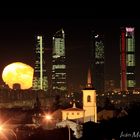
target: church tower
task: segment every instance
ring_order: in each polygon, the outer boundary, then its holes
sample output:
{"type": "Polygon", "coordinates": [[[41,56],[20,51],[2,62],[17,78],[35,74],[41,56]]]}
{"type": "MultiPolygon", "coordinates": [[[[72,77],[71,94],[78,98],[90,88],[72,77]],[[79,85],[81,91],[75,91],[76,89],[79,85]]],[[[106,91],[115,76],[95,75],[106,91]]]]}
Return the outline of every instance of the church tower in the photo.
{"type": "Polygon", "coordinates": [[[96,91],[93,87],[91,79],[91,72],[89,68],[88,73],[86,88],[83,90],[82,89],[83,93],[83,108],[85,111],[84,122],[93,121],[93,122],[97,122],[97,113],[96,98],[96,91]]]}

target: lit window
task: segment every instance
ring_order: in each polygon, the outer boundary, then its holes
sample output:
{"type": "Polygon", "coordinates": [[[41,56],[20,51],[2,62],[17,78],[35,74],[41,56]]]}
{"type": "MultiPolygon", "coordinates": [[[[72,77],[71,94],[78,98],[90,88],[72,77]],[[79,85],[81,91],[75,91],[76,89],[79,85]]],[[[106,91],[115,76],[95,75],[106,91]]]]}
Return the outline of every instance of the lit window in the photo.
{"type": "Polygon", "coordinates": [[[89,94],[87,97],[87,102],[91,102],[91,96],[89,94]]]}
{"type": "Polygon", "coordinates": [[[135,87],[135,81],[133,80],[129,80],[127,81],[128,87],[135,87]]]}

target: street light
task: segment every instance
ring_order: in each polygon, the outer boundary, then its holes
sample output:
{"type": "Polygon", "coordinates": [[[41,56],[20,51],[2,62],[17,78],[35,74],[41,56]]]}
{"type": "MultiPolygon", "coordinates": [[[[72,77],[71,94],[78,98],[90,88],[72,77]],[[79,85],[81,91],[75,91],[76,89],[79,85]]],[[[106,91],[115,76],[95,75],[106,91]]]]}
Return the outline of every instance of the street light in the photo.
{"type": "Polygon", "coordinates": [[[67,126],[69,134],[69,140],[71,140],[71,137],[70,128],[69,124],[65,125],[67,126]]]}
{"type": "Polygon", "coordinates": [[[53,127],[54,119],[51,114],[47,113],[42,116],[43,117],[42,121],[42,125],[44,129],[52,129],[53,127]]]}
{"type": "Polygon", "coordinates": [[[8,139],[7,136],[9,134],[12,136],[14,136],[16,140],[17,140],[17,136],[15,132],[11,129],[7,128],[9,127],[4,124],[0,124],[0,138],[4,139],[2,140],[7,140],[8,139]]]}
{"type": "Polygon", "coordinates": [[[0,124],[0,134],[3,130],[3,128],[0,124]]]}
{"type": "Polygon", "coordinates": [[[52,118],[52,116],[48,114],[46,114],[45,117],[46,120],[51,120],[52,118]]]}
{"type": "MultiPolygon", "coordinates": [[[[53,120],[57,120],[55,119],[51,116],[53,115],[47,114],[44,115],[45,120],[47,123],[53,120]]],[[[70,126],[67,121],[66,119],[66,125],[65,125],[68,129],[69,136],[69,140],[71,140],[71,134],[70,130],[71,132],[70,126]]]]}

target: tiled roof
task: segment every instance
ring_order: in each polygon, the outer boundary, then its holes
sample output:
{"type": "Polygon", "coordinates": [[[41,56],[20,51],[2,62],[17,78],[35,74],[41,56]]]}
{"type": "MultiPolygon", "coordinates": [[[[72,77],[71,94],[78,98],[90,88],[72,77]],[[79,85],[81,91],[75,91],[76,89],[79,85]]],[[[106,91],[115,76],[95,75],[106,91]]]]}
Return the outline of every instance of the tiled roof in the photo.
{"type": "Polygon", "coordinates": [[[76,108],[72,107],[73,108],[68,108],[62,111],[85,111],[82,109],[78,108],[74,107],[76,108]]]}

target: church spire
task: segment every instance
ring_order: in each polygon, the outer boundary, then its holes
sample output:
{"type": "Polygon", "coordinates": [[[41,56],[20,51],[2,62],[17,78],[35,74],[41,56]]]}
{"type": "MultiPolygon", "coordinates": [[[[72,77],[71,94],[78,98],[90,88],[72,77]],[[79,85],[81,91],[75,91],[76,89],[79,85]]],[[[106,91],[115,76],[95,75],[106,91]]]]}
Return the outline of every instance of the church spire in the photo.
{"type": "Polygon", "coordinates": [[[86,88],[93,88],[92,84],[91,75],[91,71],[89,67],[88,71],[87,82],[86,88]]]}

